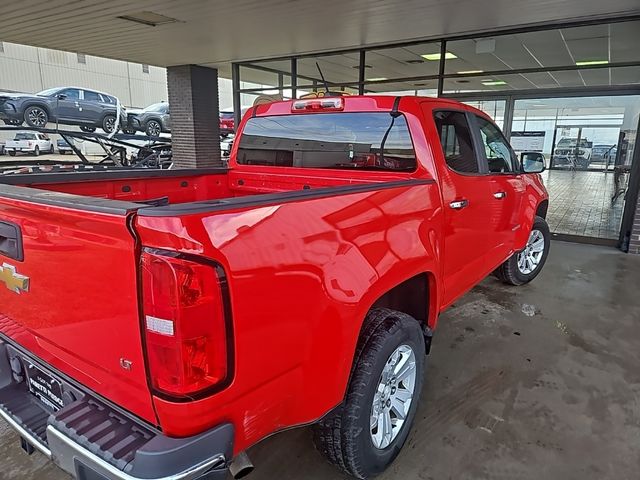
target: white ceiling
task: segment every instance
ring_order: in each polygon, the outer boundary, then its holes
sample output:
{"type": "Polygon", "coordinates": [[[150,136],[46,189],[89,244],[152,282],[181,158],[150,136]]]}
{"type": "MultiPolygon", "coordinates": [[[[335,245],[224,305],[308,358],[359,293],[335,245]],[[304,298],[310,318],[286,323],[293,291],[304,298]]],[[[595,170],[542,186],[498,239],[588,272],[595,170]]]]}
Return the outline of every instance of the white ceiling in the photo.
{"type": "MultiPolygon", "coordinates": [[[[597,17],[615,18],[640,12],[639,0],[494,0],[490,2],[475,0],[266,0],[136,0],[112,0],[105,2],[85,0],[0,1],[0,40],[163,66],[193,64],[221,67],[227,75],[229,61],[245,60],[364,46],[505,28],[509,27],[597,17]],[[156,26],[143,25],[119,18],[118,16],[137,15],[141,12],[154,12],[178,21],[156,26]]],[[[577,52],[579,48],[592,49],[586,42],[572,43],[574,39],[564,38],[568,46],[577,52]]],[[[390,71],[395,67],[394,75],[402,73],[405,65],[386,62],[390,71]]],[[[372,68],[380,60],[371,59],[372,68]]],[[[505,61],[517,62],[518,56],[505,61]]],[[[542,34],[539,39],[542,43],[547,40],[542,34]]],[[[626,47],[637,49],[637,43],[626,47]]],[[[392,59],[397,55],[389,52],[392,59]]]]}

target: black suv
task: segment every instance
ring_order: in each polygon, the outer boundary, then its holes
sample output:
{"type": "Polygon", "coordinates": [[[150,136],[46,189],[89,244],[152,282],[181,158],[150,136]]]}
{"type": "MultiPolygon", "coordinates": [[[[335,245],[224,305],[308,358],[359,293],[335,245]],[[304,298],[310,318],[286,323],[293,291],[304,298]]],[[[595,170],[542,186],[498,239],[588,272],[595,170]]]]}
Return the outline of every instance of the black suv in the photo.
{"type": "MultiPolygon", "coordinates": [[[[24,122],[29,126],[39,128],[45,128],[48,122],[57,122],[61,124],[80,126],[82,130],[92,132],[99,128],[110,134],[116,126],[117,101],[115,97],[95,91],[73,87],[63,87],[45,90],[36,94],[0,93],[0,117],[6,124],[15,125],[20,125],[24,122]]],[[[127,117],[125,109],[121,106],[120,119],[120,128],[125,127],[127,117]]]]}

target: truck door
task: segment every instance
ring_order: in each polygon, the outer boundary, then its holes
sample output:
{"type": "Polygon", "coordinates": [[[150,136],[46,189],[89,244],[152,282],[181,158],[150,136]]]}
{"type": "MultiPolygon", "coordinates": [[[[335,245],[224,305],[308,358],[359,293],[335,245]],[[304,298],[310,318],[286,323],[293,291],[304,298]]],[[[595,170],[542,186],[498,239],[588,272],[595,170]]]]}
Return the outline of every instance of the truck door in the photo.
{"type": "Polygon", "coordinates": [[[522,203],[525,187],[525,182],[516,155],[498,127],[486,118],[473,115],[481,145],[481,150],[480,154],[482,162],[486,162],[489,178],[489,185],[491,190],[489,215],[486,219],[486,227],[488,231],[490,248],[487,258],[488,268],[492,270],[501,264],[513,253],[515,246],[514,242],[522,223],[522,203]]]}
{"type": "Polygon", "coordinates": [[[475,145],[470,125],[471,114],[461,110],[437,110],[427,112],[428,117],[433,116],[442,148],[439,153],[435,148],[437,166],[439,173],[445,216],[443,264],[444,298],[444,306],[448,305],[487,275],[486,258],[489,248],[486,220],[490,215],[490,210],[492,205],[489,184],[475,145]]]}

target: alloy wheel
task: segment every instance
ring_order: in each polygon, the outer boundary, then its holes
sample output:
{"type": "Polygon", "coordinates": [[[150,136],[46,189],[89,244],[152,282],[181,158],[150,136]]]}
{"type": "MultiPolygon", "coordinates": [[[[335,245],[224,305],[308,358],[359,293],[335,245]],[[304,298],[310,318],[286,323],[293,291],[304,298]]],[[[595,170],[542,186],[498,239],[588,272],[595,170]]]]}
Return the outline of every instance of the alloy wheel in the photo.
{"type": "Polygon", "coordinates": [[[28,111],[27,116],[28,121],[32,126],[37,127],[42,127],[46,126],[47,120],[47,116],[43,109],[37,108],[33,108],[28,111]]]}
{"type": "Polygon", "coordinates": [[[161,131],[161,127],[159,123],[155,121],[150,121],[147,126],[147,132],[149,136],[154,136],[156,137],[160,135],[161,131]]]}
{"type": "Polygon", "coordinates": [[[543,257],[545,246],[545,242],[544,235],[538,230],[533,229],[531,232],[525,248],[517,254],[517,264],[519,272],[525,275],[529,275],[537,269],[543,257]]]}
{"type": "Polygon", "coordinates": [[[370,434],[374,446],[379,449],[386,449],[395,439],[401,430],[410,411],[416,383],[416,358],[413,349],[407,345],[401,345],[389,357],[384,367],[374,396],[370,418],[370,434]]]}

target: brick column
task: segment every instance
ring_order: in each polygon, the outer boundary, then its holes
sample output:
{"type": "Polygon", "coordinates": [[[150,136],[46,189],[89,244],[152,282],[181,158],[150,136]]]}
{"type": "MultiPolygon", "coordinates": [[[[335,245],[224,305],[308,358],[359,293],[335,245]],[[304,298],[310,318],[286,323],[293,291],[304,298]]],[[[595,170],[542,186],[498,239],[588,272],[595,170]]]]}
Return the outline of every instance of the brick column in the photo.
{"type": "Polygon", "coordinates": [[[222,165],[220,149],[218,82],[218,71],[214,69],[192,65],[182,65],[167,68],[168,95],[170,107],[171,120],[172,150],[174,163],[177,168],[209,167],[222,165]]]}

